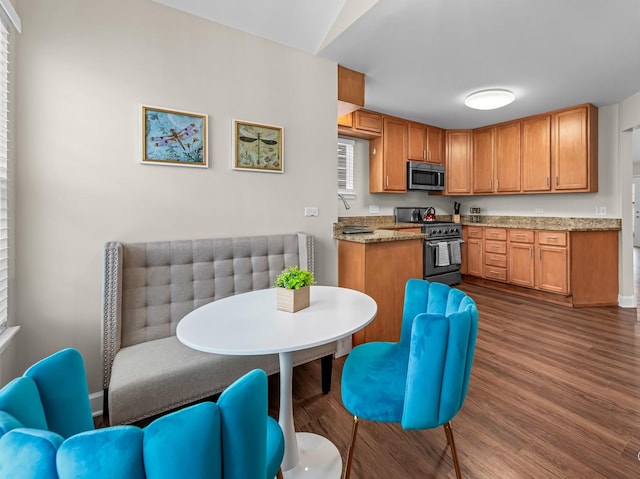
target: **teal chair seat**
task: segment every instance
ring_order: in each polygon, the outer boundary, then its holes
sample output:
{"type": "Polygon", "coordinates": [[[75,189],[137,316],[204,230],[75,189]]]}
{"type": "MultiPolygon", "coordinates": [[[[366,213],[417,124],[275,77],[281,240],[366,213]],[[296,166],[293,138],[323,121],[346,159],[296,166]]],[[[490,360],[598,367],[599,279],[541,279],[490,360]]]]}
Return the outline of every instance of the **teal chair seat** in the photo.
{"type": "Polygon", "coordinates": [[[478,327],[478,312],[474,301],[463,292],[443,284],[410,278],[406,285],[400,342],[384,342],[365,343],[354,348],[345,361],[342,377],[342,400],[345,407],[354,417],[353,431],[344,478],[349,478],[359,419],[383,422],[398,422],[405,429],[426,429],[444,426],[448,443],[451,447],[457,478],[461,476],[450,423],[462,406],[467,393],[478,327]]]}

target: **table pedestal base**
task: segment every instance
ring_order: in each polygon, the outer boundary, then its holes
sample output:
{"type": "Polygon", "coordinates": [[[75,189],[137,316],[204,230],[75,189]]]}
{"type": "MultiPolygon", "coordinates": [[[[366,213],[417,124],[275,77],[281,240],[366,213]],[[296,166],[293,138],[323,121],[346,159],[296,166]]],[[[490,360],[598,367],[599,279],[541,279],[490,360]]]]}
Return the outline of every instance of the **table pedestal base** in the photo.
{"type": "Polygon", "coordinates": [[[335,445],[325,437],[312,433],[298,432],[296,435],[299,451],[299,463],[293,468],[283,472],[285,479],[301,478],[308,479],[340,479],[342,471],[342,462],[340,454],[335,445]]]}

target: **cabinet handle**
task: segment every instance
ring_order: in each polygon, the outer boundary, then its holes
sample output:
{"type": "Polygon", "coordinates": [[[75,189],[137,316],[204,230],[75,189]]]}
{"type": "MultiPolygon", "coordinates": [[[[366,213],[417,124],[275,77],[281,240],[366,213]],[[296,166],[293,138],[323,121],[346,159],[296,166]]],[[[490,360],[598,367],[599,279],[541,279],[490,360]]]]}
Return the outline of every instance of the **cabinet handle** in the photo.
{"type": "Polygon", "coordinates": [[[557,175],[555,178],[555,186],[557,187],[559,182],[558,177],[557,175]]]}
{"type": "Polygon", "coordinates": [[[423,150],[423,159],[427,159],[428,158],[427,155],[427,151],[425,150],[423,150]]]}
{"type": "Polygon", "coordinates": [[[526,236],[523,234],[516,234],[515,236],[519,238],[523,238],[526,236]]]}
{"type": "Polygon", "coordinates": [[[539,247],[539,253],[538,256],[540,260],[541,258],[541,250],[539,247]]]}
{"type": "Polygon", "coordinates": [[[559,238],[556,236],[546,236],[546,239],[551,240],[556,240],[559,238]]]}
{"type": "Polygon", "coordinates": [[[546,177],[545,186],[547,186],[548,188],[549,184],[549,177],[546,177]]]}
{"type": "Polygon", "coordinates": [[[530,258],[532,258],[533,253],[532,252],[532,248],[529,248],[530,258]]]}
{"type": "Polygon", "coordinates": [[[492,183],[492,179],[490,179],[489,184],[489,189],[492,189],[493,188],[492,183]]]}
{"type": "Polygon", "coordinates": [[[497,179],[496,182],[496,189],[499,190],[499,179],[497,179]]]}
{"type": "Polygon", "coordinates": [[[385,178],[385,186],[388,187],[389,185],[389,179],[388,174],[385,178]]]}

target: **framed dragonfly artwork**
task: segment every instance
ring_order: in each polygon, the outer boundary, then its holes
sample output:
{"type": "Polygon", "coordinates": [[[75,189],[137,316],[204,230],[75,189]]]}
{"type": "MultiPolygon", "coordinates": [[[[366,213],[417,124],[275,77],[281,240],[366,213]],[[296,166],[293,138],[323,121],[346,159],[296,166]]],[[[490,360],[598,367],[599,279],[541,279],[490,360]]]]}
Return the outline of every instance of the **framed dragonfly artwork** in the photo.
{"type": "Polygon", "coordinates": [[[283,142],[283,128],[277,126],[253,123],[233,120],[233,144],[232,165],[233,169],[280,173],[284,173],[283,142]]]}
{"type": "Polygon", "coordinates": [[[141,105],[142,123],[142,163],[185,166],[194,167],[208,167],[207,122],[208,118],[207,114],[200,114],[153,107],[141,105]]]}

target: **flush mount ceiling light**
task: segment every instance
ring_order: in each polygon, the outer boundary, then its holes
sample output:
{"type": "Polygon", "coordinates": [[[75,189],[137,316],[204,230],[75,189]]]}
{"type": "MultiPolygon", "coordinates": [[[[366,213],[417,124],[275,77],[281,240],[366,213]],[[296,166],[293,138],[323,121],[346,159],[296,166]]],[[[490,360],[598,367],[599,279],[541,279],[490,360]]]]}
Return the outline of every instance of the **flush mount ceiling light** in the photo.
{"type": "Polygon", "coordinates": [[[466,97],[464,102],[467,107],[480,110],[488,110],[500,108],[512,103],[515,99],[515,95],[511,91],[504,89],[488,89],[475,92],[466,97]]]}

